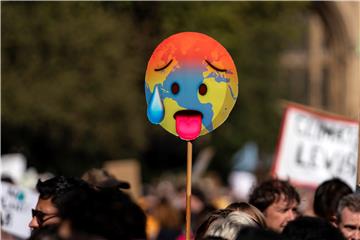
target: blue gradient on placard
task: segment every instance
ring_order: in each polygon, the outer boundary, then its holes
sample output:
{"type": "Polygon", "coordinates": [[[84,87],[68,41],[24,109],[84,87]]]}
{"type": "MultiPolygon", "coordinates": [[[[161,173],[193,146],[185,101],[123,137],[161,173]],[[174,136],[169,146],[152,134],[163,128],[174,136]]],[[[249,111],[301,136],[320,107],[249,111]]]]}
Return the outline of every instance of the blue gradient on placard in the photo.
{"type": "Polygon", "coordinates": [[[199,86],[203,83],[204,78],[203,73],[207,69],[204,67],[192,68],[188,67],[189,68],[177,68],[169,74],[163,84],[163,89],[162,95],[164,99],[168,97],[172,99],[178,103],[178,105],[188,110],[193,110],[201,112],[203,117],[202,119],[202,123],[207,130],[209,131],[213,130],[213,126],[212,121],[213,114],[212,105],[209,103],[204,104],[199,101],[198,96],[198,90],[199,86]],[[176,82],[179,86],[179,91],[176,95],[171,92],[171,85],[176,82]]]}
{"type": "MultiPolygon", "coordinates": [[[[178,105],[185,109],[198,111],[202,113],[202,123],[208,131],[212,131],[213,129],[212,119],[214,114],[211,103],[201,103],[198,97],[198,88],[203,83],[204,79],[203,73],[207,71],[205,64],[198,66],[176,66],[168,75],[162,84],[156,84],[152,94],[149,87],[146,83],[145,86],[145,90],[146,100],[148,104],[148,117],[150,121],[155,124],[159,124],[164,118],[164,109],[163,102],[166,98],[170,98],[178,103],[178,105]],[[171,85],[176,82],[179,86],[179,91],[177,94],[173,94],[171,90],[171,85]],[[158,90],[159,94],[156,93],[158,90]]],[[[204,78],[214,78],[216,82],[222,82],[229,83],[230,79],[217,72],[211,72],[204,78]]],[[[237,99],[230,86],[228,86],[233,99],[237,99]]],[[[232,74],[232,72],[227,72],[228,74],[232,74]]]]}

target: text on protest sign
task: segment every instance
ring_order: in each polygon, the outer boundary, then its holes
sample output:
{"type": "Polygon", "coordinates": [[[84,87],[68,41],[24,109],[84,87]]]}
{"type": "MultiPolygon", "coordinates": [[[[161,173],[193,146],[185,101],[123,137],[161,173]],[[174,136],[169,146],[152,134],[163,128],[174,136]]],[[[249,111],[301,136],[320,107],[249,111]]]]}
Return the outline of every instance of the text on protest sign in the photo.
{"type": "Polygon", "coordinates": [[[315,187],[324,181],[334,177],[340,178],[348,184],[354,189],[356,184],[358,141],[358,133],[359,125],[357,121],[347,119],[310,110],[304,107],[289,105],[286,110],[283,119],[282,127],[276,156],[274,161],[272,173],[280,179],[287,179],[298,185],[305,185],[315,187]]]}
{"type": "Polygon", "coordinates": [[[31,209],[35,207],[38,198],[38,194],[33,191],[29,189],[19,187],[15,185],[4,182],[1,182],[2,193],[1,196],[1,228],[5,231],[18,237],[24,238],[28,238],[30,235],[30,229],[28,225],[31,219],[31,209]]]}

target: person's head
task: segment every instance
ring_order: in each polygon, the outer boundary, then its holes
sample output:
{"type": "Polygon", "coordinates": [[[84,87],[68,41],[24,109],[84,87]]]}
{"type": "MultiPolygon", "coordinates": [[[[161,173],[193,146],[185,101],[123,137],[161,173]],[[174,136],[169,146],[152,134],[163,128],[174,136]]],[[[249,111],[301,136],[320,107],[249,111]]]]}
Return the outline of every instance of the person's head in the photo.
{"type": "Polygon", "coordinates": [[[355,193],[344,196],[341,200],[338,205],[337,214],[337,224],[339,228],[344,235],[347,240],[360,240],[360,193],[355,193]]]}
{"type": "Polygon", "coordinates": [[[39,180],[36,186],[36,188],[39,193],[39,197],[35,209],[32,210],[32,218],[28,226],[33,229],[39,228],[44,226],[58,224],[61,220],[59,214],[59,210],[65,202],[71,200],[68,197],[70,193],[77,190],[81,188],[88,187],[87,183],[79,179],[73,178],[68,178],[63,176],[59,176],[43,181],[39,180]]]}
{"type": "Polygon", "coordinates": [[[232,210],[244,212],[246,213],[257,223],[258,227],[262,228],[266,228],[266,223],[264,215],[260,212],[257,208],[250,204],[245,202],[234,202],[227,206],[226,209],[230,209],[232,210]]]}
{"type": "Polygon", "coordinates": [[[211,236],[207,236],[207,237],[200,239],[203,240],[227,240],[227,239],[220,237],[211,236]]]}
{"type": "MultiPolygon", "coordinates": [[[[208,217],[212,211],[217,210],[213,205],[208,199],[204,191],[198,185],[193,185],[191,192],[191,229],[194,231],[199,228],[199,227],[208,217]]],[[[186,190],[185,186],[180,186],[178,189],[178,202],[174,204],[180,209],[182,218],[181,220],[184,224],[186,220],[185,218],[186,212],[186,190]]]]}
{"type": "Polygon", "coordinates": [[[256,207],[264,214],[267,227],[272,230],[278,232],[282,231],[289,221],[293,220],[298,216],[297,208],[300,202],[300,197],[298,193],[295,188],[291,186],[289,182],[276,179],[272,179],[274,180],[269,180],[262,183],[254,189],[250,196],[249,203],[256,207]]]}
{"type": "MultiPolygon", "coordinates": [[[[199,214],[210,204],[205,194],[201,188],[196,185],[194,185],[193,187],[192,185],[191,196],[191,206],[192,206],[191,210],[192,216],[196,216],[199,214]]],[[[185,212],[186,208],[186,186],[181,185],[178,189],[178,195],[180,200],[178,205],[179,209],[185,212]]]]}
{"type": "Polygon", "coordinates": [[[313,206],[314,212],[317,216],[325,219],[329,221],[335,225],[336,219],[336,213],[338,204],[341,198],[346,195],[352,193],[352,189],[343,181],[337,178],[333,178],[324,182],[318,186],[315,192],[313,206]]]}
{"type": "Polygon", "coordinates": [[[196,232],[195,236],[195,240],[203,240],[205,237],[205,235],[211,223],[220,218],[225,218],[229,213],[233,211],[232,209],[218,209],[213,211],[209,214],[209,215],[200,225],[197,229],[196,232]]]}
{"type": "Polygon", "coordinates": [[[153,211],[153,215],[158,222],[161,228],[164,229],[171,229],[176,230],[180,228],[181,226],[181,220],[180,211],[171,204],[167,199],[164,198],[163,197],[155,207],[153,211]]]}
{"type": "Polygon", "coordinates": [[[267,229],[260,228],[254,227],[246,227],[242,229],[241,229],[238,234],[236,240],[277,240],[281,239],[279,234],[267,229]]]}
{"type": "Polygon", "coordinates": [[[74,193],[74,197],[76,196],[77,201],[66,202],[60,212],[61,217],[63,221],[60,227],[60,236],[64,238],[70,238],[79,235],[89,234],[93,236],[98,236],[110,240],[115,240],[120,239],[124,240],[139,239],[145,239],[146,237],[145,229],[146,225],[146,217],[142,209],[130,198],[131,197],[116,187],[114,188],[91,189],[90,191],[78,191],[74,193]]]}
{"type": "Polygon", "coordinates": [[[130,185],[128,182],[119,180],[114,176],[104,169],[92,168],[84,173],[81,178],[92,186],[96,188],[107,188],[116,187],[122,189],[130,189],[130,185]]]}
{"type": "Polygon", "coordinates": [[[315,217],[304,216],[296,219],[288,223],[288,225],[283,229],[282,235],[284,240],[344,240],[344,239],[340,231],[329,222],[323,218],[315,217]]]}
{"type": "Polygon", "coordinates": [[[239,231],[243,228],[249,226],[258,227],[258,224],[250,215],[245,212],[240,211],[236,210],[232,210],[229,214],[224,217],[226,218],[220,217],[211,223],[210,224],[205,234],[205,237],[221,237],[228,240],[235,240],[239,231]]]}

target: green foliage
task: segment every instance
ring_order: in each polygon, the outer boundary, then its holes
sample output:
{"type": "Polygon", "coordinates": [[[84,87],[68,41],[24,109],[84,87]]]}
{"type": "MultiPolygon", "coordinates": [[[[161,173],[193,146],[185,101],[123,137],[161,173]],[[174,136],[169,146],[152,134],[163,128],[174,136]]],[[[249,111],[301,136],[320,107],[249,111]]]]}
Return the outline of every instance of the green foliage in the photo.
{"type": "MultiPolygon", "coordinates": [[[[55,170],[65,172],[73,170],[72,162],[76,161],[80,163],[98,157],[102,160],[133,156],[145,146],[144,130],[145,126],[145,102],[142,90],[142,78],[145,62],[142,55],[141,37],[127,11],[119,9],[118,14],[109,14],[99,4],[63,2],[53,3],[46,2],[30,3],[3,3],[2,61],[3,87],[2,115],[3,127],[15,129],[22,127],[29,131],[29,140],[20,144],[26,146],[40,135],[44,135],[44,143],[52,145],[51,150],[43,152],[41,144],[29,150],[31,160],[41,162],[40,167],[60,168],[55,170]]],[[[18,138],[15,143],[23,137],[3,135],[4,142],[11,137],[18,138]]]]}
{"type": "MultiPolygon", "coordinates": [[[[50,170],[56,173],[78,174],[87,168],[99,166],[103,160],[133,157],[142,158],[147,173],[158,173],[164,167],[170,168],[185,166],[185,152],[182,156],[178,150],[179,141],[159,127],[149,124],[146,118],[146,106],[143,88],[146,63],[156,45],[171,34],[183,31],[198,31],[212,36],[224,45],[231,54],[238,68],[239,82],[239,97],[234,109],[226,123],[212,133],[206,144],[214,145],[218,150],[215,163],[225,169],[224,163],[246,140],[253,140],[259,143],[263,151],[271,152],[275,146],[279,117],[276,113],[276,101],[279,97],[278,80],[278,56],[284,48],[299,38],[299,29],[295,27],[299,15],[307,6],[306,2],[288,3],[282,2],[71,2],[3,2],[2,8],[2,153],[21,151],[40,170],[50,170]]],[[[195,142],[200,147],[202,143],[200,139],[195,142]]]]}

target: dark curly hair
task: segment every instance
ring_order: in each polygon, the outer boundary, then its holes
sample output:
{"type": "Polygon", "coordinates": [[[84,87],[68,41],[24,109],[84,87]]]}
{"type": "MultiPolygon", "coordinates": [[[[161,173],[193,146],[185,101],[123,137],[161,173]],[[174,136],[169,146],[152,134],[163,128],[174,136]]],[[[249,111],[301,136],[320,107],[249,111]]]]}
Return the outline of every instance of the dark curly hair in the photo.
{"type": "Polygon", "coordinates": [[[326,219],[332,222],[335,221],[334,217],[335,217],[339,201],[343,196],[353,193],[352,189],[344,182],[338,178],[334,178],[324,182],[320,185],[318,187],[315,192],[313,205],[314,213],[318,216],[326,219]]]}
{"type": "Polygon", "coordinates": [[[82,189],[86,189],[90,188],[89,184],[82,180],[77,178],[61,176],[57,176],[52,178],[45,181],[38,180],[36,188],[39,193],[39,199],[51,199],[52,203],[59,209],[62,205],[64,201],[68,199],[68,195],[77,190],[82,189]]]}
{"type": "Polygon", "coordinates": [[[279,200],[279,198],[283,195],[286,201],[295,201],[300,204],[300,197],[298,193],[294,187],[287,181],[276,179],[272,179],[262,183],[254,189],[249,198],[249,203],[253,205],[257,208],[263,213],[270,205],[279,200]]]}

